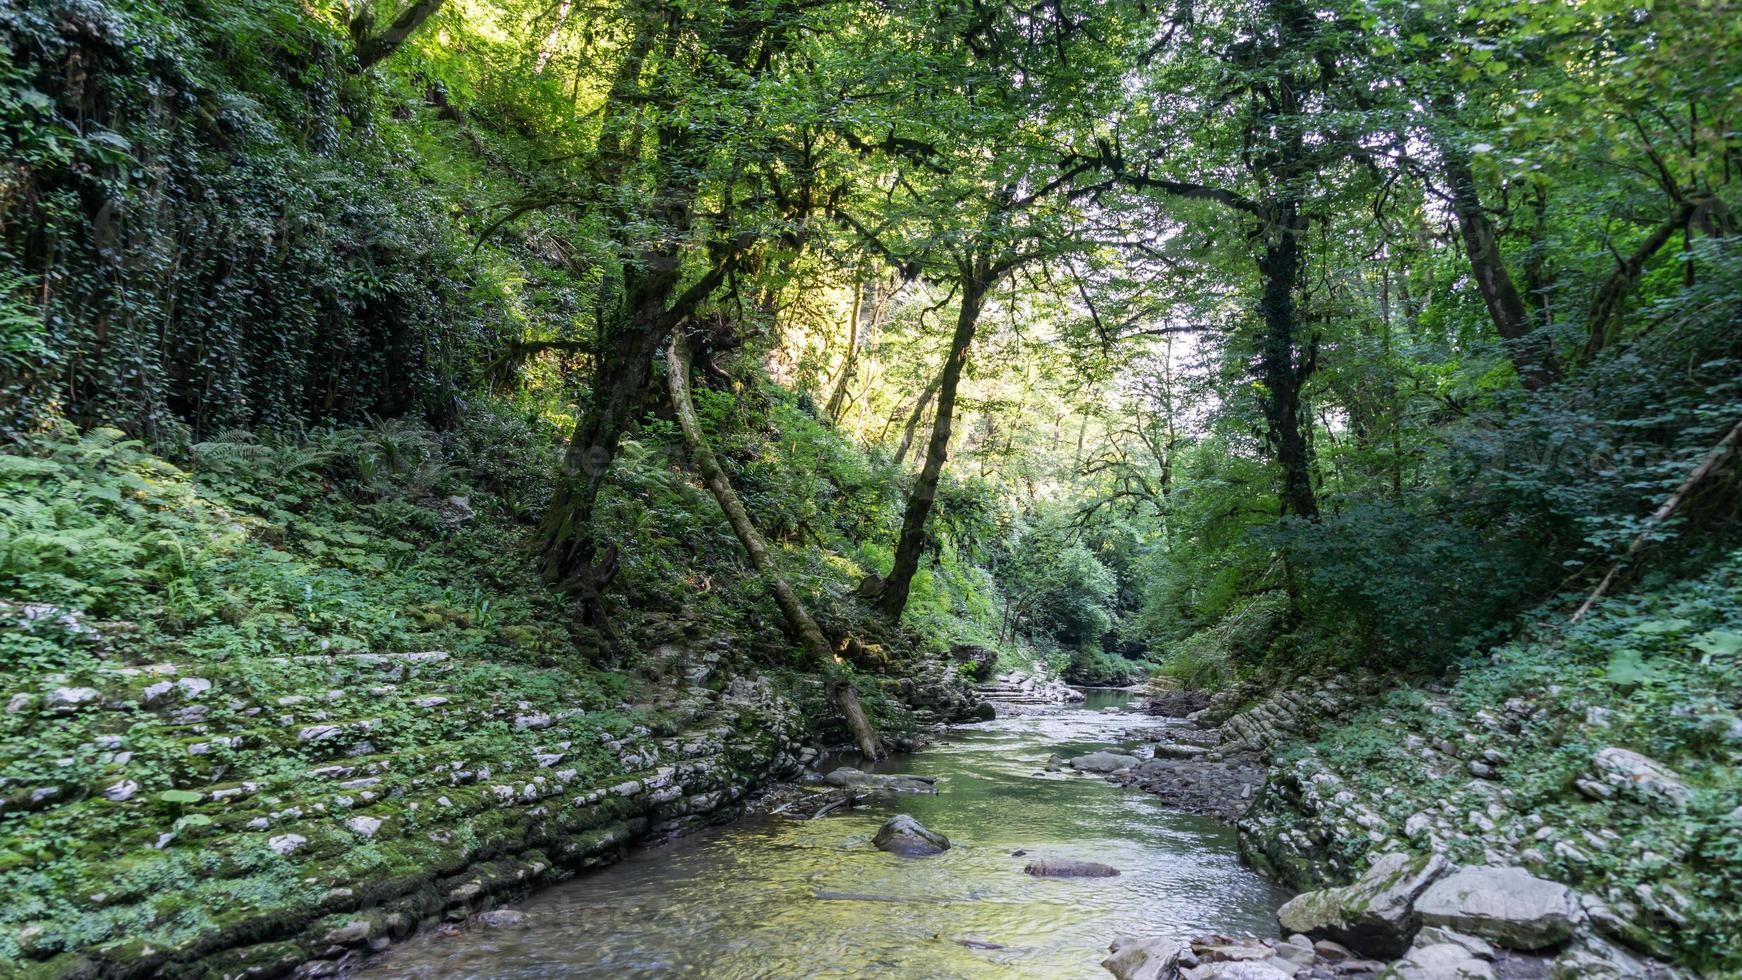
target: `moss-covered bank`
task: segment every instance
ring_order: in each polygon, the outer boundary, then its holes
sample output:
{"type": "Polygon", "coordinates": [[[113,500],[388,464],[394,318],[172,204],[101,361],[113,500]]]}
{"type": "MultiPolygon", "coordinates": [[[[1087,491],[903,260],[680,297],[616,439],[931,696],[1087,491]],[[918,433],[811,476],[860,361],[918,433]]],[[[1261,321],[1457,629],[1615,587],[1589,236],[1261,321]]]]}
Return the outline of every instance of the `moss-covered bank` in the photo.
{"type": "MultiPolygon", "coordinates": [[[[726,817],[758,783],[795,773],[820,745],[843,739],[757,586],[729,551],[685,557],[679,544],[646,559],[719,581],[711,595],[637,594],[612,609],[617,645],[606,644],[531,573],[528,523],[494,492],[479,458],[499,460],[516,447],[482,448],[482,421],[443,436],[394,423],[280,442],[240,439],[199,446],[180,467],[111,431],[43,433],[0,463],[0,843],[0,960],[24,975],[268,976],[288,964],[342,959],[433,919],[466,915],[494,897],[613,857],[628,843],[726,817]]],[[[906,702],[926,702],[924,718],[950,717],[969,703],[952,670],[919,654],[912,638],[896,633],[873,649],[882,664],[921,681],[858,681],[868,706],[895,736],[916,724],[906,702]]],[[[668,488],[668,518],[710,526],[705,495],[668,488]]],[[[643,508],[631,475],[614,514],[643,508]]]]}

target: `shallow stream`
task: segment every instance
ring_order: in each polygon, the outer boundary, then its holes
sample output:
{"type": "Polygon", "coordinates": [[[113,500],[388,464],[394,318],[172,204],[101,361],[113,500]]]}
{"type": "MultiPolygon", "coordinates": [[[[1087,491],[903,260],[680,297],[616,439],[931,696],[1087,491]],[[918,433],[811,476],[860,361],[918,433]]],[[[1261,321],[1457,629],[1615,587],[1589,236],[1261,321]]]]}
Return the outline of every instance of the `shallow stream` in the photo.
{"type": "Polygon", "coordinates": [[[952,978],[991,977],[1107,977],[1097,964],[1118,935],[1186,936],[1203,932],[1274,934],[1274,911],[1287,896],[1236,862],[1233,831],[1208,819],[1169,811],[1150,795],[1114,786],[1097,777],[1043,772],[1049,755],[1072,756],[1126,742],[1127,730],[1162,723],[1136,714],[1102,712],[1125,702],[1124,692],[1091,692],[1085,705],[1046,715],[1005,718],[960,728],[921,753],[880,763],[875,770],[937,776],[937,796],[898,796],[889,802],[805,822],[760,816],[634,853],[621,863],[547,889],[517,906],[529,916],[529,928],[422,937],[391,951],[363,974],[375,978],[492,977],[952,978]],[[885,818],[903,812],[951,838],[953,849],[933,857],[906,860],[874,849],[869,840],[885,818]],[[1039,879],[1023,874],[1024,864],[1038,858],[1087,858],[1121,868],[1119,878],[1039,879]]]}

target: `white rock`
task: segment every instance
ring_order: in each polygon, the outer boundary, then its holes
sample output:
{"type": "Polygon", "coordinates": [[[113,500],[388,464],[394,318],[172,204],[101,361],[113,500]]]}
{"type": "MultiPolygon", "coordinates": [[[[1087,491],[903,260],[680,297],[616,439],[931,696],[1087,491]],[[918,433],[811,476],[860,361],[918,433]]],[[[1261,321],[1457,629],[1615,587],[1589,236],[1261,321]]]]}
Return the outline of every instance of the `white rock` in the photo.
{"type": "Polygon", "coordinates": [[[103,792],[104,798],[114,802],[123,802],[135,796],[140,788],[140,784],[132,780],[123,780],[106,788],[103,792]]]}
{"type": "Polygon", "coordinates": [[[294,852],[307,843],[307,838],[297,834],[286,834],[270,837],[267,845],[276,853],[280,855],[288,855],[294,852]]]}
{"type": "Polygon", "coordinates": [[[46,706],[52,709],[71,708],[101,700],[101,693],[95,689],[87,687],[62,687],[50,692],[45,699],[46,706]]]}
{"type": "Polygon", "coordinates": [[[1665,800],[1679,808],[1686,805],[1692,799],[1692,793],[1675,771],[1642,754],[1620,747],[1609,747],[1598,751],[1592,758],[1593,766],[1612,784],[1633,788],[1645,795],[1665,800]]]}
{"type": "Polygon", "coordinates": [[[364,837],[371,838],[377,833],[383,823],[381,819],[373,817],[360,815],[347,820],[346,825],[351,831],[364,837]]]}

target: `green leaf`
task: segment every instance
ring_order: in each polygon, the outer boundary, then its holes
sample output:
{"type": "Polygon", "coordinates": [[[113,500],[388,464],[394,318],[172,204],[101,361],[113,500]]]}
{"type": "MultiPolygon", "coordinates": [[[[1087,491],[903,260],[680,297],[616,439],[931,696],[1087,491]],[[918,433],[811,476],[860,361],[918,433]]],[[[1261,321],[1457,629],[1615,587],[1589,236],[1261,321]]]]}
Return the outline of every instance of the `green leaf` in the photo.
{"type": "Polygon", "coordinates": [[[1742,633],[1730,630],[1717,629],[1709,631],[1693,639],[1691,645],[1702,652],[1711,656],[1724,657],[1734,656],[1742,652],[1742,633]]]}
{"type": "Polygon", "coordinates": [[[1679,632],[1693,625],[1689,620],[1677,618],[1658,620],[1648,620],[1639,624],[1634,627],[1634,632],[1649,635],[1660,635],[1679,632]]]}
{"type": "Polygon", "coordinates": [[[202,798],[202,794],[193,791],[172,789],[164,791],[159,794],[159,799],[164,802],[178,804],[198,803],[202,798]]]}

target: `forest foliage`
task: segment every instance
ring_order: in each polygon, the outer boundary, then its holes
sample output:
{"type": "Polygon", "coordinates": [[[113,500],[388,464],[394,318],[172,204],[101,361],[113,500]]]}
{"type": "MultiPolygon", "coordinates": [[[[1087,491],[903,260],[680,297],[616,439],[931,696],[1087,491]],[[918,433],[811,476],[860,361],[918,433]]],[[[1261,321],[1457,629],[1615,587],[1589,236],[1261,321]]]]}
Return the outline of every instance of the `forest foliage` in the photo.
{"type": "Polygon", "coordinates": [[[116,426],[184,462],[237,429],[319,450],[324,431],[402,418],[439,433],[499,422],[507,458],[477,460],[516,521],[540,528],[539,568],[598,624],[614,609],[695,586],[694,552],[734,545],[699,500],[658,372],[674,326],[695,345],[697,410],[727,474],[796,581],[823,592],[824,618],[901,620],[937,645],[975,641],[1071,664],[1080,680],[1127,681],[1153,666],[1195,686],[1346,661],[1431,670],[1487,648],[1541,599],[1588,594],[1619,560],[1618,592],[1648,571],[1696,570],[1734,545],[1738,466],[1721,442],[1740,419],[1737,23],[1705,5],[1202,2],[907,3],[903,0],[339,3],[47,0],[0,11],[6,67],[0,82],[0,289],[5,428],[16,444],[59,423],[116,426]],[[1665,519],[1651,517],[1711,453],[1717,461],[1665,519]]]}

